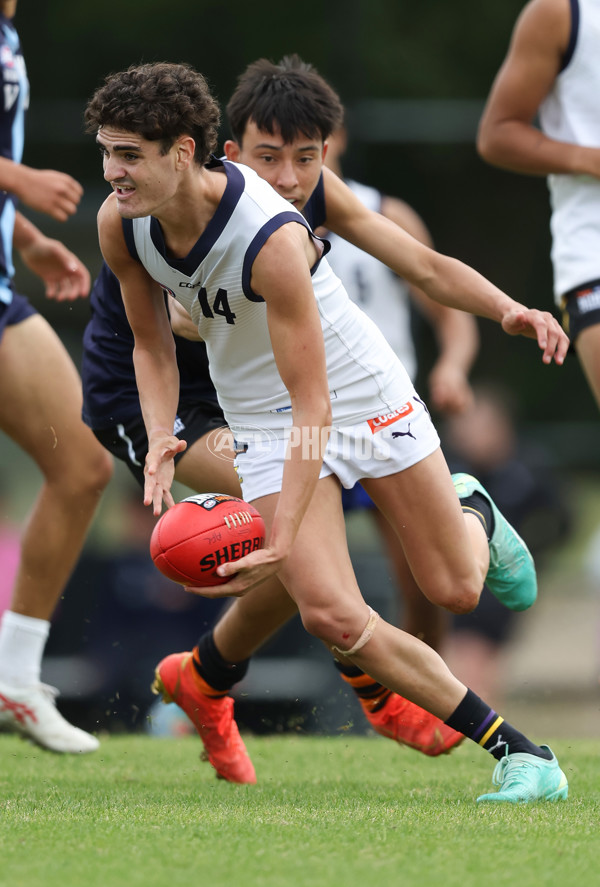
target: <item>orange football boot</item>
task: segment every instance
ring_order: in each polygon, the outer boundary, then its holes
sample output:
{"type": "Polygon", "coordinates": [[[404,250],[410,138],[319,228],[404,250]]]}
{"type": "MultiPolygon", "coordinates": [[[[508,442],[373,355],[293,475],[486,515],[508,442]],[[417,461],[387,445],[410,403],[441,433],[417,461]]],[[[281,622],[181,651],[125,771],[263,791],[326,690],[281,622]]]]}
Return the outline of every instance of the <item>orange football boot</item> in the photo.
{"type": "Polygon", "coordinates": [[[236,783],[247,784],[256,784],[256,774],[233,716],[234,701],[231,696],[212,697],[203,692],[199,684],[201,678],[196,673],[191,652],[169,654],[156,667],[152,691],[157,695],[161,695],[164,703],[175,702],[192,721],[204,745],[206,758],[216,770],[219,778],[236,783]]]}
{"type": "Polygon", "coordinates": [[[431,757],[449,753],[465,739],[464,735],[454,730],[438,718],[415,704],[397,694],[392,692],[382,707],[375,712],[371,711],[363,704],[363,710],[370,724],[376,732],[431,757]]]}

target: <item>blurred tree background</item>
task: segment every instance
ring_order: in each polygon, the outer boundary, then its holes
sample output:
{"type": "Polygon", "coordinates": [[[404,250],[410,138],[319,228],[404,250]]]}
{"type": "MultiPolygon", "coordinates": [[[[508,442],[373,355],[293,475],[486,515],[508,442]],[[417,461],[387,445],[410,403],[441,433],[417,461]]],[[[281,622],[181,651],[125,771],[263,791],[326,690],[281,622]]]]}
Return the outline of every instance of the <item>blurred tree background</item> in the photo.
{"type": "MultiPolygon", "coordinates": [[[[23,43],[32,89],[24,162],[71,172],[83,182],[87,194],[81,212],[65,226],[50,226],[45,219],[35,219],[44,229],[66,240],[96,272],[100,262],[95,231],[95,212],[107,192],[93,139],[83,134],[82,115],[85,102],[107,73],[141,61],[188,61],[204,73],[224,106],[242,69],[261,55],[275,60],[296,51],[333,83],[347,106],[351,140],[344,172],[405,199],[422,215],[431,230],[437,249],[468,262],[515,298],[536,307],[552,309],[548,197],[545,182],[492,169],[477,157],[474,145],[477,120],[524,0],[482,4],[476,0],[421,0],[416,4],[397,0],[332,0],[317,7],[282,4],[267,8],[236,0],[222,6],[182,0],[173,8],[157,0],[130,0],[113,8],[91,6],[70,0],[36,4],[20,0],[16,21],[23,43]]],[[[570,452],[565,421],[589,423],[589,445],[580,445],[579,457],[596,450],[596,409],[573,356],[562,369],[543,366],[532,342],[507,338],[494,323],[481,321],[483,347],[474,374],[497,375],[517,390],[528,421],[550,423],[560,451],[570,452]]],[[[44,304],[34,281],[21,274],[22,289],[33,294],[37,305],[58,327],[78,336],[87,317],[87,305],[55,306],[44,304]]],[[[424,354],[431,353],[432,343],[423,332],[424,354]]]]}

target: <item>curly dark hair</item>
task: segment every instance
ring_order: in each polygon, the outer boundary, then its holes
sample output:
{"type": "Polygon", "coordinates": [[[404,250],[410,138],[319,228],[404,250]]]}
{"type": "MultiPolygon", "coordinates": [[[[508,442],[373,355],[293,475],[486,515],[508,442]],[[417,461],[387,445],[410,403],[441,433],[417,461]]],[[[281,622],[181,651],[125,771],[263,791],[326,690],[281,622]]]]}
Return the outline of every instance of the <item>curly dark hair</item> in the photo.
{"type": "Polygon", "coordinates": [[[311,64],[304,62],[296,53],[284,57],[276,64],[264,58],[250,64],[238,79],[237,86],[226,107],[226,114],[232,136],[241,146],[247,125],[250,120],[261,130],[273,134],[278,131],[287,144],[300,136],[319,137],[324,141],[336,129],[342,125],[344,116],[343,106],[338,95],[311,64]]]}
{"type": "Polygon", "coordinates": [[[217,146],[220,111],[204,77],[189,65],[163,62],[133,66],[122,72],[109,74],[90,100],[86,108],[84,118],[87,132],[95,133],[105,125],[136,134],[148,140],[161,142],[161,153],[167,153],[179,136],[188,135],[195,139],[195,161],[203,166],[217,146]]]}

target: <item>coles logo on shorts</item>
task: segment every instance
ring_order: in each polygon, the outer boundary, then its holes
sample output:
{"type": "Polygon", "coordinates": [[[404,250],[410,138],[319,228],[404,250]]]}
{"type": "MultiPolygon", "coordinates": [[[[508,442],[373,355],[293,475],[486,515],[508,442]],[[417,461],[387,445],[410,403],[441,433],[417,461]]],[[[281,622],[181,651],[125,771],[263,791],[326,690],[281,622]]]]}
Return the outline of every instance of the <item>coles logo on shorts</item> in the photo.
{"type": "Polygon", "coordinates": [[[383,428],[388,426],[409,415],[413,412],[414,408],[411,402],[407,402],[391,413],[386,414],[367,420],[367,423],[371,429],[373,435],[383,428]]]}

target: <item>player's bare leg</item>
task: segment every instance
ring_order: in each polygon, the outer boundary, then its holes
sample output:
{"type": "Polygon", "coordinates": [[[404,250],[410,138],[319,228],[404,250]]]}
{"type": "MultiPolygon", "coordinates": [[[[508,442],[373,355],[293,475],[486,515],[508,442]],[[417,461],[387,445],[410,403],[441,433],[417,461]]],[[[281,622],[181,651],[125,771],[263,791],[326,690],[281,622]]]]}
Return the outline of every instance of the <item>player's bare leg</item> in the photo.
{"type": "Polygon", "coordinates": [[[56,711],[52,694],[39,683],[42,655],[52,613],[79,556],[99,499],[112,474],[112,461],[80,418],[81,404],[81,386],[76,370],[59,338],[41,316],[35,315],[20,323],[6,328],[0,344],[0,379],[5,380],[0,401],[0,428],[31,456],[43,475],[42,487],[23,532],[21,558],[10,609],[4,616],[0,641],[0,725],[16,729],[54,751],[89,751],[97,747],[97,740],[68,724],[56,711]]]}
{"type": "MultiPolygon", "coordinates": [[[[490,752],[498,761],[496,777],[502,789],[497,793],[483,795],[477,800],[505,802],[566,799],[568,792],[567,781],[550,749],[535,744],[508,723],[455,677],[432,648],[381,619],[365,604],[355,580],[345,540],[343,513],[336,481],[331,477],[320,480],[301,525],[292,552],[279,574],[297,603],[306,629],[389,688],[419,704],[490,752]]],[[[416,472],[409,469],[394,476],[391,485],[396,493],[407,492],[407,485],[417,489],[407,497],[420,498],[428,492],[432,497],[414,520],[421,526],[420,546],[426,550],[432,525],[441,539],[431,545],[436,562],[443,572],[441,583],[445,590],[452,577],[444,573],[459,566],[457,598],[460,607],[475,594],[471,585],[478,582],[484,563],[480,562],[479,539],[475,533],[475,557],[468,540],[467,523],[460,510],[453,516],[447,478],[442,471],[437,485],[431,471],[437,460],[428,457],[416,472]],[[464,544],[465,540],[461,528],[467,533],[466,546],[456,555],[450,551],[445,563],[443,554],[445,542],[452,536],[464,544]],[[445,519],[451,524],[449,533],[441,526],[445,519]]],[[[270,529],[277,504],[277,496],[269,496],[255,501],[270,529]]],[[[406,544],[408,562],[422,568],[426,560],[422,552],[412,553],[410,544],[406,544]]],[[[423,581],[430,581],[428,592],[433,594],[432,581],[426,570],[422,574],[423,581]]],[[[408,535],[414,543],[415,531],[412,526],[408,535]]],[[[396,527],[401,539],[405,525],[396,527]]]]}
{"type": "Polygon", "coordinates": [[[588,383],[598,405],[600,408],[600,324],[584,328],[577,337],[575,345],[575,349],[588,383]]]}
{"type": "Polygon", "coordinates": [[[593,395],[599,408],[600,408],[600,323],[589,327],[582,330],[577,337],[575,345],[575,349],[579,360],[593,395]]]}
{"type": "Polygon", "coordinates": [[[432,603],[424,595],[413,577],[397,535],[389,523],[378,509],[372,509],[373,518],[377,526],[380,537],[384,543],[386,552],[393,568],[393,575],[398,587],[400,618],[401,625],[405,631],[421,639],[439,652],[449,625],[449,616],[448,612],[432,603]]]}
{"type": "MultiPolygon", "coordinates": [[[[340,651],[350,649],[363,632],[368,618],[368,609],[357,584],[346,541],[345,526],[337,479],[327,477],[319,481],[313,498],[300,526],[294,547],[280,573],[280,577],[298,606],[305,628],[329,646],[340,651]]],[[[361,653],[349,658],[381,683],[431,711],[438,717],[448,715],[464,695],[466,688],[452,676],[440,657],[428,645],[379,619],[377,631],[361,653]],[[366,665],[376,667],[372,672],[366,665]],[[387,626],[380,632],[380,625],[387,626]]],[[[277,494],[256,499],[253,503],[262,513],[269,529],[277,503],[277,494]]],[[[458,522],[464,524],[459,507],[458,522]]],[[[473,565],[474,576],[478,572],[473,565]]]]}
{"type": "Polygon", "coordinates": [[[382,479],[366,479],[362,481],[364,487],[395,532],[404,552],[408,566],[418,586],[429,601],[454,613],[468,613],[475,608],[482,590],[489,564],[489,547],[487,537],[479,519],[472,514],[463,514],[442,450],[437,449],[434,453],[402,472],[382,479]]]}
{"type": "Polygon", "coordinates": [[[233,446],[233,436],[227,427],[209,432],[198,439],[184,452],[176,464],[175,473],[176,480],[199,493],[208,492],[218,492],[242,498],[241,488],[233,464],[234,457],[233,446]]]}

